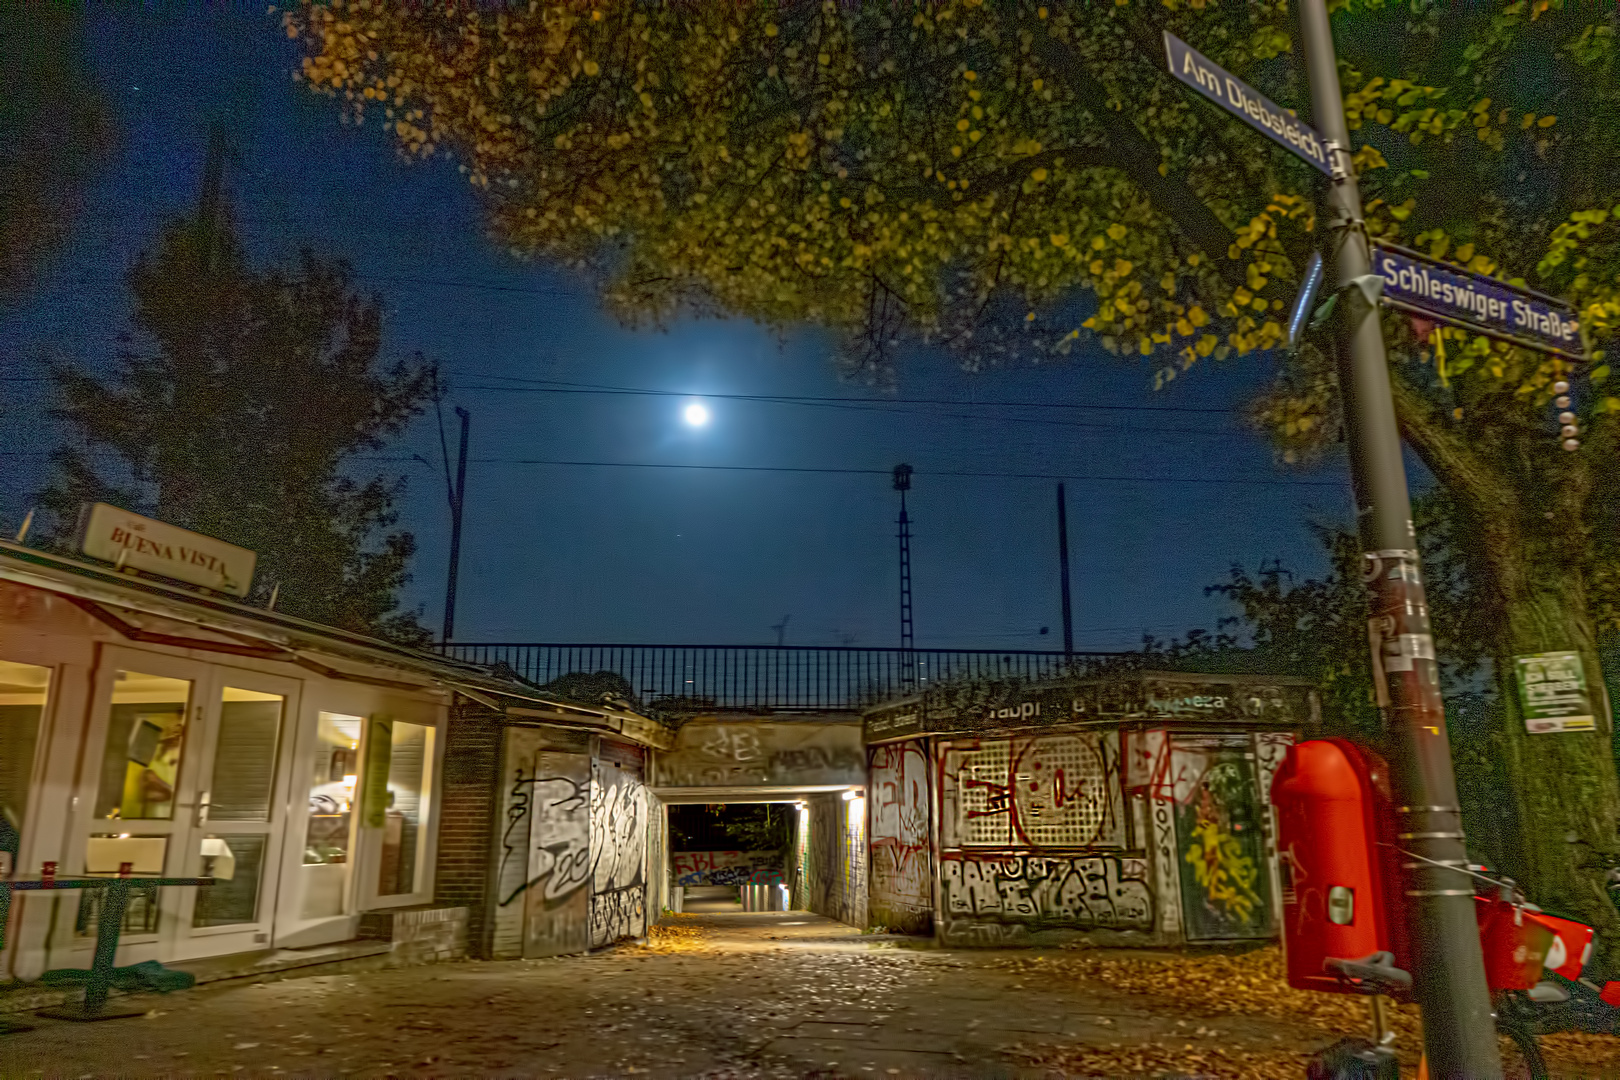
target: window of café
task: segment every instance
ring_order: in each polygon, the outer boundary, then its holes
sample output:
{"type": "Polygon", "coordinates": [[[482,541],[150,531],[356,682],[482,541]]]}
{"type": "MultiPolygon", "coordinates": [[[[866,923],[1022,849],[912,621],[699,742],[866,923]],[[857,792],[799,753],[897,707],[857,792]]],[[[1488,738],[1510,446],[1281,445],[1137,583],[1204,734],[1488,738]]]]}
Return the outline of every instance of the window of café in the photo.
{"type": "Polygon", "coordinates": [[[0,660],[0,873],[10,872],[18,854],[32,779],[35,755],[49,684],[50,670],[44,667],[0,660]]]}
{"type": "Polygon", "coordinates": [[[360,767],[359,747],[365,719],[358,716],[321,712],[318,719],[316,747],[307,790],[308,814],[302,863],[303,885],[301,917],[307,919],[343,915],[352,860],[354,801],[360,767]]]}
{"type": "Polygon", "coordinates": [[[430,794],[433,730],[425,726],[395,720],[391,725],[386,808],[383,821],[377,890],[378,896],[397,896],[417,892],[423,877],[427,836],[425,826],[430,794]]]}
{"type": "Polygon", "coordinates": [[[113,691],[95,817],[108,820],[172,820],[174,813],[176,789],[185,742],[191,683],[186,680],[119,670],[113,691]]]}

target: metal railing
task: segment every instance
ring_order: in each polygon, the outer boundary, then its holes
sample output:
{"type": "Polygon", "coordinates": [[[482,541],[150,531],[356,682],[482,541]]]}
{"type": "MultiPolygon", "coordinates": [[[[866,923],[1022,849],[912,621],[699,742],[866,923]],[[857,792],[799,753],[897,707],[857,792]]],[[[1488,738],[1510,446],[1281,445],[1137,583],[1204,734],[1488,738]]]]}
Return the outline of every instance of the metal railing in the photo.
{"type": "Polygon", "coordinates": [[[500,643],[454,643],[438,646],[448,657],[483,665],[503,664],[528,682],[542,686],[565,675],[611,672],[623,677],[643,703],[688,701],[711,708],[786,711],[846,711],[914,693],[945,680],[991,678],[1046,679],[1060,677],[1086,661],[1118,654],[1013,650],[972,650],[789,646],[718,646],[500,643]]]}

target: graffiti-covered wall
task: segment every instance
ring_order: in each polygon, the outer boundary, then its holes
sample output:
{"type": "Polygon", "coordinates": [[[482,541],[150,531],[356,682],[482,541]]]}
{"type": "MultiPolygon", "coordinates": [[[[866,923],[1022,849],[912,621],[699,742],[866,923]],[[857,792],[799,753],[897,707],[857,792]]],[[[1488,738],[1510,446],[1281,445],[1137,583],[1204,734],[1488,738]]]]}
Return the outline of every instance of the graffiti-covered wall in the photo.
{"type": "Polygon", "coordinates": [[[591,759],[588,735],[538,728],[510,727],[506,728],[496,838],[494,909],[490,953],[495,959],[550,955],[588,948],[591,759]]]}
{"type": "Polygon", "coordinates": [[[801,827],[807,823],[808,835],[801,838],[805,906],[810,911],[862,928],[868,926],[865,822],[866,808],[864,798],[845,799],[839,794],[816,795],[808,799],[808,813],[800,815],[801,827]]]}
{"type": "Polygon", "coordinates": [[[783,882],[783,855],[780,851],[731,851],[677,852],[671,856],[671,870],[675,885],[682,886],[722,885],[727,886],[753,882],[783,882]]]}
{"type": "Polygon", "coordinates": [[[499,791],[500,805],[495,840],[490,951],[492,958],[540,957],[580,951],[645,932],[648,899],[646,870],[650,844],[657,843],[649,822],[652,801],[641,779],[640,751],[584,734],[555,729],[511,726],[505,730],[499,791]]]}
{"type": "Polygon", "coordinates": [[[590,945],[595,948],[627,937],[641,937],[646,931],[647,792],[639,778],[625,769],[599,761],[594,766],[590,816],[592,840],[592,888],[589,911],[590,945]]]}
{"type": "Polygon", "coordinates": [[[1155,930],[1156,907],[1149,863],[1136,845],[1140,826],[1125,799],[1117,730],[1084,730],[942,741],[937,752],[940,799],[940,937],[950,944],[1002,944],[1088,933],[1109,937],[1150,934],[1155,930]]]}
{"type": "Polygon", "coordinates": [[[929,934],[933,928],[933,863],[930,850],[930,793],[928,753],[925,743],[917,740],[870,747],[868,767],[868,788],[870,828],[869,885],[869,919],[872,926],[898,933],[929,934]]]}
{"type": "Polygon", "coordinates": [[[861,785],[865,761],[860,723],[845,720],[777,721],[715,720],[699,718],[682,725],[670,750],[657,755],[654,780],[659,787],[861,785]]]}
{"type": "Polygon", "coordinates": [[[1315,691],[1306,680],[1157,671],[1029,684],[1015,679],[943,686],[865,712],[871,813],[871,925],[904,926],[907,915],[931,913],[937,938],[945,945],[1056,944],[1077,936],[1097,944],[1173,944],[1181,941],[1258,939],[1276,935],[1277,874],[1268,788],[1289,743],[1320,721],[1315,691]],[[933,858],[931,880],[905,862],[919,841],[933,858]],[[919,805],[930,834],[916,828],[919,805]]]}
{"type": "Polygon", "coordinates": [[[1127,785],[1150,803],[1154,824],[1154,844],[1163,879],[1177,882],[1175,901],[1179,934],[1190,940],[1218,940],[1268,937],[1275,932],[1275,853],[1268,795],[1270,782],[1294,736],[1284,732],[1222,733],[1180,733],[1149,729],[1128,739],[1127,785]]]}

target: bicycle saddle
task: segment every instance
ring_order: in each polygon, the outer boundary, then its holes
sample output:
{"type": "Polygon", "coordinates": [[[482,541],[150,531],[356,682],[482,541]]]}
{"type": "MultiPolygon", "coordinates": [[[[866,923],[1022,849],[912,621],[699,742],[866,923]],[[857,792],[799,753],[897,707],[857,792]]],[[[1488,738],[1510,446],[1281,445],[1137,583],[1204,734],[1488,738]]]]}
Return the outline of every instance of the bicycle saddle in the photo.
{"type": "Polygon", "coordinates": [[[1395,966],[1393,953],[1381,951],[1357,959],[1325,958],[1323,968],[1343,980],[1356,985],[1384,986],[1406,991],[1412,987],[1412,977],[1410,973],[1395,966]]]}

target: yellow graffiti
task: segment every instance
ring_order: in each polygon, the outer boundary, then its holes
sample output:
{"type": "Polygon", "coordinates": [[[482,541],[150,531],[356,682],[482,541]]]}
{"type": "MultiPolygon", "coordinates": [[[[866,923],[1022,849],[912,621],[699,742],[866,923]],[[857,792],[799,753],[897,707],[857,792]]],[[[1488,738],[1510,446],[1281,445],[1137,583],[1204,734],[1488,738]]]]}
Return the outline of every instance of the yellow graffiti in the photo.
{"type": "Polygon", "coordinates": [[[1196,879],[1213,905],[1221,908],[1227,917],[1240,921],[1247,921],[1260,901],[1256,888],[1258,873],[1254,860],[1243,854],[1242,846],[1234,835],[1222,830],[1219,822],[1202,816],[1194,828],[1194,839],[1183,858],[1191,865],[1196,879]]]}

